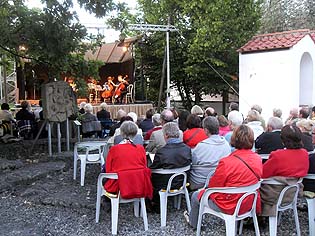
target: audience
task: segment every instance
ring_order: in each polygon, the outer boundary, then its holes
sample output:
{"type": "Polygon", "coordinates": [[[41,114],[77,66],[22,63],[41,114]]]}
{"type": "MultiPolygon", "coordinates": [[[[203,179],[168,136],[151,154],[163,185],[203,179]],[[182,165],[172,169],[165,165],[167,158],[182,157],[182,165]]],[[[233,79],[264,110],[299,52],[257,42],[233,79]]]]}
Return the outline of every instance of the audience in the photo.
{"type": "Polygon", "coordinates": [[[154,113],[154,110],[152,109],[150,109],[146,111],[146,118],[142,121],[140,122],[139,127],[144,133],[145,131],[145,133],[154,128],[153,122],[152,121],[152,117],[154,113]]]}
{"type": "Polygon", "coordinates": [[[29,102],[27,101],[22,101],[21,106],[21,110],[19,110],[16,114],[16,120],[29,120],[33,122],[35,121],[35,117],[33,113],[32,111],[31,113],[31,108],[29,102]]]}
{"type": "Polygon", "coordinates": [[[231,102],[229,106],[229,110],[230,112],[236,110],[234,111],[239,111],[239,105],[237,103],[233,102],[231,102]]]}
{"type": "Polygon", "coordinates": [[[294,124],[298,121],[299,117],[299,112],[298,108],[292,108],[289,113],[289,117],[286,119],[285,124],[286,125],[290,125],[294,124]]]}
{"type": "Polygon", "coordinates": [[[208,107],[207,109],[206,107],[205,113],[205,117],[210,116],[215,116],[216,118],[217,114],[214,108],[210,107],[208,107]]]}
{"type": "MultiPolygon", "coordinates": [[[[110,145],[113,141],[115,146],[117,144],[123,142],[124,138],[121,133],[121,129],[119,128],[117,128],[115,132],[115,135],[108,140],[108,142],[110,145]],[[114,138],[114,141],[111,139],[114,138]]],[[[138,128],[137,124],[137,133],[133,138],[132,140],[134,144],[138,144],[143,145],[143,141],[142,130],[138,128]]],[[[131,117],[127,115],[121,119],[122,124],[127,121],[130,121],[135,123],[132,117],[131,117]]]]}
{"type": "Polygon", "coordinates": [[[98,120],[107,120],[111,118],[110,112],[106,110],[107,104],[104,102],[100,104],[100,106],[101,110],[97,112],[97,116],[98,120]]]}
{"type": "MultiPolygon", "coordinates": [[[[231,137],[233,133],[233,129],[234,130],[243,123],[243,118],[242,114],[238,111],[236,110],[232,110],[234,111],[229,112],[228,116],[229,126],[231,131],[229,132],[224,136],[228,143],[230,143],[231,137]]],[[[233,149],[235,148],[231,147],[233,151],[233,149]]]]}
{"type": "MultiPolygon", "coordinates": [[[[162,130],[161,129],[153,132],[152,133],[149,142],[149,143],[146,147],[146,151],[150,152],[151,153],[156,153],[157,150],[162,147],[166,144],[163,134],[162,130]]],[[[171,110],[167,109],[162,112],[160,118],[162,127],[166,123],[174,121],[174,116],[171,110]]],[[[181,141],[183,136],[183,135],[182,131],[179,131],[179,137],[181,141]]]]}
{"type": "Polygon", "coordinates": [[[302,135],[302,139],[303,147],[309,152],[314,150],[314,146],[312,140],[312,133],[314,128],[314,124],[312,120],[308,120],[303,118],[303,119],[300,120],[296,122],[296,126],[301,129],[302,135]]]}
{"type": "Polygon", "coordinates": [[[11,112],[10,113],[10,108],[8,104],[7,103],[3,103],[1,104],[0,117],[0,121],[6,121],[11,122],[9,121],[15,122],[15,120],[11,112]]]}
{"type": "Polygon", "coordinates": [[[269,154],[269,153],[278,149],[283,149],[284,147],[280,136],[282,127],[283,127],[283,122],[280,118],[276,117],[272,117],[268,120],[266,132],[263,133],[256,139],[255,144],[256,151],[260,154],[269,154]]]}
{"type": "Polygon", "coordinates": [[[183,133],[183,142],[191,148],[193,148],[201,141],[207,138],[208,137],[205,132],[203,128],[201,128],[201,121],[200,117],[194,114],[190,114],[187,119],[187,120],[186,124],[188,129],[183,133]]]}
{"type": "Polygon", "coordinates": [[[274,117],[278,117],[278,118],[282,119],[282,110],[278,108],[274,108],[273,111],[273,115],[274,117]]]}
{"type": "Polygon", "coordinates": [[[157,113],[152,116],[152,122],[154,127],[148,131],[147,131],[145,135],[144,140],[149,140],[151,137],[152,132],[162,129],[160,118],[160,114],[158,113],[157,113]]]}
{"type": "Polygon", "coordinates": [[[119,109],[117,112],[117,116],[116,119],[120,122],[118,122],[111,127],[110,130],[109,136],[114,136],[116,129],[120,127],[122,123],[121,119],[127,115],[127,114],[123,109],[119,109]]]}
{"type": "MultiPolygon", "coordinates": [[[[254,141],[254,133],[247,125],[242,125],[237,127],[232,136],[231,143],[236,149],[236,151],[232,152],[229,156],[222,158],[219,162],[214,174],[211,178],[208,186],[209,188],[232,187],[239,187],[252,185],[258,182],[262,175],[262,163],[259,155],[251,151],[254,141]]],[[[213,210],[225,213],[231,215],[234,213],[238,201],[242,196],[242,194],[227,194],[218,193],[214,194],[211,194],[209,200],[209,205],[213,210]]],[[[192,194],[191,201],[191,213],[184,212],[185,220],[196,230],[198,220],[200,200],[205,190],[196,191],[192,194]]],[[[240,213],[247,211],[251,209],[253,198],[246,198],[241,206],[240,213]]],[[[257,212],[260,212],[260,200],[258,197],[257,206],[257,212]]]]}
{"type": "Polygon", "coordinates": [[[299,112],[299,118],[302,119],[308,119],[309,115],[309,108],[307,107],[302,107],[299,112]]]}
{"type": "Polygon", "coordinates": [[[198,105],[194,105],[191,109],[191,114],[195,114],[197,115],[202,119],[204,117],[204,113],[203,109],[199,106],[198,105]]]}
{"type": "Polygon", "coordinates": [[[101,125],[97,118],[93,113],[93,108],[91,104],[89,103],[87,103],[84,107],[85,113],[81,116],[82,128],[82,137],[85,138],[90,137],[96,134],[96,132],[101,131],[101,125]]]}
{"type": "Polygon", "coordinates": [[[221,136],[225,136],[228,132],[232,131],[231,130],[229,126],[229,123],[227,119],[224,115],[220,115],[219,117],[218,115],[219,127],[219,135],[221,136]]]}
{"type": "Polygon", "coordinates": [[[263,128],[259,113],[257,110],[251,110],[248,112],[247,121],[247,125],[253,130],[254,134],[254,138],[256,141],[256,138],[264,132],[264,128],[263,128]]]}
{"type": "Polygon", "coordinates": [[[192,164],[200,166],[209,165],[210,167],[205,169],[195,168],[192,167],[189,175],[190,189],[195,190],[203,187],[206,181],[207,177],[210,172],[215,170],[217,166],[220,159],[230,154],[231,149],[228,143],[225,138],[219,135],[219,123],[216,117],[210,116],[203,119],[203,127],[208,138],[198,143],[196,147],[192,151],[192,164]]]}
{"type": "MultiPolygon", "coordinates": [[[[307,173],[309,168],[309,160],[307,151],[303,148],[302,139],[302,133],[299,128],[293,125],[285,125],[281,130],[281,139],[286,149],[282,149],[274,151],[270,153],[269,158],[263,165],[263,173],[262,178],[274,178],[285,185],[274,185],[262,184],[260,189],[262,204],[262,216],[275,216],[276,212],[276,203],[278,199],[280,193],[283,188],[287,185],[296,183],[300,177],[304,177],[307,173]]],[[[292,194],[291,196],[287,196],[288,198],[292,198],[292,194]]]]}
{"type": "Polygon", "coordinates": [[[262,107],[260,105],[256,104],[252,106],[251,109],[252,110],[257,111],[259,115],[258,117],[260,122],[261,122],[261,125],[263,128],[264,131],[266,129],[266,125],[265,121],[261,115],[262,111],[262,107]]]}
{"type": "Polygon", "coordinates": [[[81,102],[79,106],[79,113],[84,114],[85,113],[85,109],[84,108],[87,103],[85,102],[81,102]]]}
{"type": "MultiPolygon", "coordinates": [[[[158,168],[170,169],[184,167],[191,164],[191,150],[188,146],[184,144],[180,138],[180,131],[177,124],[173,122],[168,122],[163,125],[162,129],[163,135],[165,139],[166,144],[164,146],[157,150],[152,165],[149,167],[152,169],[160,169],[158,168]]],[[[158,211],[160,206],[159,201],[159,196],[158,192],[162,189],[166,189],[168,181],[171,175],[152,174],[153,196],[152,204],[153,210],[158,211]]],[[[172,189],[178,189],[182,184],[182,175],[173,181],[172,189]]]]}
{"type": "Polygon", "coordinates": [[[179,114],[178,121],[179,129],[184,132],[185,130],[186,132],[187,126],[186,122],[188,117],[190,114],[190,112],[186,110],[181,110],[179,114]]]}

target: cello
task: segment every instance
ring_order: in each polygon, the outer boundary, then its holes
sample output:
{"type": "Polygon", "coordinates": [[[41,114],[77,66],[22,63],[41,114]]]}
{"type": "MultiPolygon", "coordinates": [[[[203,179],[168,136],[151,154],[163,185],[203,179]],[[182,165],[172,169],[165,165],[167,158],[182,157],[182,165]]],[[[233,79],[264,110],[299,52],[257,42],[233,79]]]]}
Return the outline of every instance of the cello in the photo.
{"type": "Polygon", "coordinates": [[[107,80],[108,81],[104,84],[103,88],[104,86],[105,91],[101,93],[102,98],[107,99],[112,97],[113,95],[114,90],[114,86],[116,86],[112,81],[112,77],[108,77],[107,80]]]}
{"type": "Polygon", "coordinates": [[[118,76],[118,81],[120,82],[114,93],[114,97],[115,99],[119,97],[121,97],[122,94],[126,87],[125,83],[126,84],[128,85],[129,84],[127,80],[124,79],[128,77],[128,75],[126,75],[123,79],[121,75],[118,76]]]}

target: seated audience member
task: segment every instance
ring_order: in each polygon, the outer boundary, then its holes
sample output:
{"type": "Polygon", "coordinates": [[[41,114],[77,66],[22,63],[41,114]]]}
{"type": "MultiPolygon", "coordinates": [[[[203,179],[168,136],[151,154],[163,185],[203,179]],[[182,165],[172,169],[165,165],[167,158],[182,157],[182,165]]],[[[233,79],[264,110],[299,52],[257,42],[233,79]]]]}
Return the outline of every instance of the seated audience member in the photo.
{"type": "MultiPolygon", "coordinates": [[[[241,125],[234,130],[231,140],[232,147],[233,146],[237,149],[228,156],[221,159],[216,169],[214,174],[211,178],[208,186],[209,188],[232,187],[240,187],[252,185],[258,182],[262,175],[262,163],[259,155],[251,151],[254,141],[254,135],[252,130],[246,125],[241,125]]],[[[242,194],[229,194],[218,193],[214,194],[211,194],[209,200],[209,206],[216,211],[231,215],[234,213],[236,207],[237,201],[241,198],[242,194]]],[[[196,191],[192,194],[191,201],[191,211],[189,215],[186,211],[184,214],[186,219],[191,226],[195,229],[197,226],[199,211],[200,200],[205,190],[196,191]]],[[[240,210],[240,213],[251,209],[252,203],[252,198],[247,198],[243,203],[240,210]]],[[[257,204],[257,213],[260,209],[260,200],[258,197],[257,204]]]]}
{"type": "Polygon", "coordinates": [[[299,117],[299,112],[298,108],[292,108],[289,113],[289,115],[285,122],[285,125],[290,125],[294,124],[294,126],[297,121],[298,121],[299,117]]]}
{"type": "Polygon", "coordinates": [[[195,114],[198,115],[202,120],[204,116],[204,112],[203,110],[200,106],[196,105],[194,105],[191,109],[191,114],[195,114]]]}
{"type": "Polygon", "coordinates": [[[307,107],[302,107],[299,112],[299,118],[302,119],[308,119],[309,115],[310,115],[309,112],[309,108],[307,107]]]}
{"type": "Polygon", "coordinates": [[[160,120],[160,115],[161,114],[157,113],[153,115],[152,118],[152,122],[154,126],[154,128],[153,128],[147,132],[144,138],[144,140],[149,140],[151,137],[152,132],[162,129],[161,123],[160,120]]]}
{"type": "Polygon", "coordinates": [[[237,103],[233,102],[231,102],[229,106],[229,112],[234,111],[239,111],[239,105],[237,103]]]}
{"type": "Polygon", "coordinates": [[[312,120],[308,120],[303,118],[303,119],[300,120],[296,122],[296,126],[301,129],[302,135],[302,139],[303,147],[309,152],[314,150],[314,146],[312,140],[312,132],[314,128],[314,124],[312,120]]]}
{"type": "MultiPolygon", "coordinates": [[[[276,204],[281,190],[289,184],[295,184],[300,177],[304,177],[307,173],[309,168],[309,160],[307,151],[303,148],[302,139],[302,133],[299,128],[293,125],[285,125],[281,130],[281,139],[286,149],[277,150],[270,153],[269,158],[263,165],[263,173],[262,178],[268,178],[272,177],[285,185],[274,185],[262,184],[260,189],[262,204],[262,216],[275,216],[276,212],[276,204]]],[[[287,196],[290,200],[293,196],[287,196]]]]}
{"type": "MultiPolygon", "coordinates": [[[[243,123],[243,116],[239,111],[235,110],[234,110],[230,112],[229,111],[228,118],[229,126],[231,131],[229,132],[224,136],[228,143],[230,143],[231,137],[233,133],[233,129],[234,130],[243,123]]],[[[235,149],[233,148],[232,148],[233,150],[235,149]]]]}
{"type": "MultiPolygon", "coordinates": [[[[124,138],[123,137],[121,134],[121,131],[119,127],[118,129],[116,129],[115,135],[108,140],[108,143],[112,143],[112,140],[110,139],[114,138],[114,145],[118,144],[122,142],[124,138]]],[[[137,133],[133,138],[132,140],[134,144],[138,144],[143,145],[143,140],[141,128],[140,130],[137,125],[137,133]]],[[[134,122],[132,118],[130,116],[126,116],[121,119],[123,124],[125,121],[130,121],[134,122]]]]}
{"type": "Polygon", "coordinates": [[[254,138],[256,141],[256,138],[264,132],[264,128],[263,128],[259,113],[255,110],[250,110],[248,113],[247,120],[247,124],[253,130],[254,134],[254,138]]]}
{"type": "Polygon", "coordinates": [[[119,177],[119,182],[116,180],[110,180],[106,181],[104,187],[108,192],[113,193],[117,193],[123,187],[128,189],[128,191],[140,191],[144,197],[152,197],[152,187],[150,178],[151,172],[147,165],[146,153],[142,145],[138,145],[134,144],[132,140],[137,133],[138,128],[134,122],[130,121],[124,121],[121,126],[121,133],[123,140],[121,143],[110,148],[106,160],[105,169],[106,173],[118,173],[119,177]],[[134,174],[126,176],[123,180],[121,177],[124,177],[119,173],[129,171],[134,174]],[[126,186],[122,186],[123,183],[131,187],[126,186]]]}
{"type": "Polygon", "coordinates": [[[183,133],[183,142],[191,148],[193,148],[201,141],[207,138],[208,138],[203,128],[201,128],[201,121],[200,117],[194,114],[192,114],[188,116],[187,120],[187,124],[186,124],[188,129],[183,133]]]}
{"type": "Polygon", "coordinates": [[[17,125],[19,133],[20,136],[26,139],[32,139],[32,138],[37,132],[37,128],[35,122],[35,117],[31,109],[30,105],[28,101],[22,101],[21,106],[21,110],[19,110],[16,114],[17,125]]]}
{"type": "MultiPolygon", "coordinates": [[[[314,180],[308,179],[303,179],[303,184],[304,186],[303,191],[307,191],[314,192],[315,194],[315,185],[314,180]]],[[[309,154],[309,167],[308,174],[315,174],[315,153],[311,153],[313,154],[309,154]]]]}
{"type": "MultiPolygon", "coordinates": [[[[184,167],[190,165],[191,161],[191,150],[188,146],[184,144],[180,138],[180,131],[177,124],[174,122],[168,122],[163,125],[162,130],[165,140],[166,144],[164,146],[157,150],[152,165],[149,167],[152,169],[161,169],[159,168],[167,169],[171,169],[184,167]]],[[[152,174],[153,194],[153,207],[159,209],[159,196],[158,192],[162,189],[166,189],[168,181],[171,175],[152,174]]],[[[182,184],[182,176],[173,181],[172,189],[179,188],[182,184]]]]}
{"type": "Polygon", "coordinates": [[[256,104],[252,106],[251,109],[252,110],[254,110],[258,112],[259,114],[259,120],[261,123],[261,127],[262,125],[264,131],[266,128],[266,123],[261,114],[262,112],[262,107],[260,105],[256,104]]]}
{"type": "Polygon", "coordinates": [[[220,115],[219,117],[218,115],[219,127],[219,135],[221,136],[225,136],[228,132],[232,131],[231,130],[229,126],[229,123],[227,119],[224,115],[220,115]]]}
{"type": "Polygon", "coordinates": [[[29,102],[27,101],[22,101],[21,106],[21,110],[19,110],[16,114],[16,120],[26,120],[35,121],[35,117],[33,113],[32,111],[31,113],[31,108],[29,102]]]}
{"type": "Polygon", "coordinates": [[[267,126],[267,130],[263,133],[256,139],[255,144],[256,152],[260,154],[269,154],[269,153],[278,149],[283,149],[284,147],[280,136],[281,132],[281,128],[283,127],[283,122],[280,118],[276,117],[270,117],[268,121],[267,126]]]}
{"type": "Polygon", "coordinates": [[[207,109],[206,107],[205,113],[205,117],[209,116],[213,116],[216,117],[217,115],[217,114],[214,108],[210,107],[208,107],[207,109]]]}
{"type": "MultiPolygon", "coordinates": [[[[151,153],[156,153],[157,150],[162,147],[166,144],[163,134],[162,129],[152,132],[149,142],[149,143],[146,147],[146,151],[150,152],[151,153]]],[[[161,124],[162,126],[167,123],[169,122],[173,122],[174,120],[174,116],[171,110],[167,109],[163,111],[162,112],[160,118],[161,124]]],[[[180,140],[182,141],[183,134],[182,131],[179,131],[180,134],[179,135],[180,140]]]]}
{"type": "Polygon", "coordinates": [[[91,137],[93,135],[97,133],[95,132],[101,131],[101,125],[98,121],[97,117],[93,114],[92,115],[93,109],[92,104],[88,103],[84,106],[85,113],[81,116],[82,126],[82,137],[87,138],[87,137],[91,137]]]}
{"type": "Polygon", "coordinates": [[[15,120],[11,112],[10,113],[10,108],[8,104],[7,103],[3,103],[1,104],[0,117],[0,121],[6,121],[11,122],[9,121],[15,122],[15,120]]]}
{"type": "Polygon", "coordinates": [[[110,112],[106,110],[107,104],[104,102],[100,104],[100,106],[101,110],[97,112],[97,116],[98,120],[106,120],[111,118],[110,113],[110,112]]]}
{"type": "Polygon", "coordinates": [[[277,117],[281,119],[282,119],[282,110],[278,108],[274,108],[273,111],[273,117],[277,117]]]}
{"type": "Polygon", "coordinates": [[[141,122],[139,126],[140,130],[141,128],[143,132],[147,132],[152,129],[154,128],[153,122],[152,121],[152,117],[154,113],[154,110],[152,109],[150,109],[146,111],[146,118],[142,121],[141,122]]]}
{"type": "Polygon", "coordinates": [[[122,122],[121,119],[127,115],[127,114],[123,109],[119,109],[117,112],[117,116],[116,119],[120,122],[118,122],[115,124],[111,126],[109,136],[114,136],[116,129],[119,128],[122,122]]]}
{"type": "Polygon", "coordinates": [[[85,109],[84,108],[87,103],[85,102],[81,102],[79,106],[79,113],[84,114],[85,113],[85,109]]]}
{"type": "Polygon", "coordinates": [[[35,118],[37,121],[42,120],[43,120],[43,115],[42,110],[43,112],[42,104],[42,100],[39,100],[39,107],[37,107],[34,111],[35,118]]]}
{"type": "Polygon", "coordinates": [[[190,189],[195,190],[203,187],[206,181],[207,177],[210,172],[215,170],[217,166],[220,159],[230,154],[231,150],[229,145],[225,138],[219,135],[219,123],[216,117],[210,116],[203,119],[203,127],[208,138],[198,143],[196,147],[192,151],[192,164],[200,166],[209,165],[209,168],[201,169],[192,167],[190,171],[189,177],[190,189]]]}
{"type": "Polygon", "coordinates": [[[178,121],[179,129],[183,132],[187,130],[187,126],[186,122],[188,117],[190,114],[190,112],[186,110],[181,110],[179,114],[178,121]]]}

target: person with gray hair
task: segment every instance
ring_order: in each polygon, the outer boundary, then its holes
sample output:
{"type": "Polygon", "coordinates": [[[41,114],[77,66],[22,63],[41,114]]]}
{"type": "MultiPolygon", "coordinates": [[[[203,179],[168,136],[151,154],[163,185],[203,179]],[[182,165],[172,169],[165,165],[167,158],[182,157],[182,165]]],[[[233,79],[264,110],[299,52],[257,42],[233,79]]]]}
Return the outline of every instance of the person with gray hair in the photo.
{"type": "MultiPolygon", "coordinates": [[[[152,133],[148,144],[146,147],[146,151],[150,152],[151,153],[156,153],[157,150],[162,147],[166,144],[162,130],[161,129],[153,132],[152,133]]],[[[164,109],[166,110],[163,110],[160,116],[161,124],[162,126],[169,122],[173,122],[174,120],[174,116],[172,111],[168,109],[164,109]]],[[[183,133],[184,132],[180,131],[179,137],[182,142],[183,139],[183,133]]]]}
{"type": "Polygon", "coordinates": [[[127,138],[131,140],[134,144],[138,144],[143,145],[143,142],[142,131],[139,131],[139,129],[136,123],[134,121],[133,123],[133,118],[126,116],[120,127],[121,128],[116,129],[117,134],[116,134],[108,140],[108,143],[112,143],[112,138],[114,138],[114,145],[116,145],[120,143],[125,139],[127,138]],[[130,133],[131,133],[131,127],[133,131],[134,131],[136,127],[136,134],[132,133],[134,135],[130,136],[125,136],[127,135],[130,133]],[[122,131],[123,132],[122,128],[126,129],[125,130],[123,135],[122,131]],[[125,123],[129,124],[128,125],[126,128],[125,125],[126,127],[125,123]],[[131,124],[132,122],[133,124],[133,125],[131,124]]]}
{"type": "Polygon", "coordinates": [[[98,132],[101,131],[101,125],[97,118],[92,112],[93,112],[93,108],[91,104],[89,103],[87,103],[84,107],[85,113],[81,116],[82,126],[82,137],[85,138],[90,137],[94,135],[98,132]]]}
{"type": "MultiPolygon", "coordinates": [[[[188,146],[184,144],[180,138],[180,131],[177,124],[174,122],[168,122],[163,125],[161,132],[162,132],[166,143],[164,146],[157,150],[152,165],[150,165],[150,169],[158,169],[162,168],[167,169],[179,168],[184,167],[190,165],[191,161],[191,150],[188,146]]],[[[160,204],[159,203],[159,191],[162,189],[166,189],[168,181],[171,175],[152,174],[153,196],[151,207],[152,207],[154,211],[159,211],[160,204]]],[[[179,188],[182,184],[182,176],[173,180],[172,188],[179,188]]]]}
{"type": "Polygon", "coordinates": [[[225,138],[219,135],[219,123],[216,117],[210,116],[203,119],[203,128],[208,138],[198,143],[196,147],[192,151],[192,163],[193,165],[190,171],[189,177],[190,187],[191,190],[196,190],[203,187],[206,181],[208,174],[216,169],[217,166],[220,159],[224,157],[229,155],[231,151],[229,143],[225,139],[225,138]],[[203,166],[206,168],[199,168],[203,166]],[[196,166],[196,168],[193,167],[196,166]]]}
{"type": "Polygon", "coordinates": [[[146,132],[144,139],[145,140],[150,140],[151,136],[151,134],[155,131],[162,129],[160,117],[160,115],[161,114],[157,113],[152,116],[152,122],[154,126],[153,128],[146,132]]]}
{"type": "Polygon", "coordinates": [[[274,108],[273,111],[273,116],[276,117],[281,118],[282,116],[282,110],[279,108],[274,108]]]}
{"type": "MultiPolygon", "coordinates": [[[[233,111],[230,111],[227,118],[228,118],[229,126],[231,131],[225,134],[225,136],[224,136],[228,143],[230,144],[230,141],[234,130],[244,122],[243,116],[240,112],[236,110],[231,110],[233,111]]],[[[234,149],[234,147],[231,147],[231,151],[235,150],[234,149]]]]}
{"type": "Polygon", "coordinates": [[[254,109],[253,109],[248,112],[247,120],[247,124],[254,132],[254,138],[256,141],[256,138],[264,132],[264,128],[263,124],[261,120],[261,117],[258,111],[254,109]]]}
{"type": "Polygon", "coordinates": [[[111,118],[110,113],[110,112],[106,110],[107,104],[104,102],[100,104],[100,106],[101,110],[97,112],[97,118],[100,120],[107,120],[111,118]]]}
{"type": "Polygon", "coordinates": [[[256,152],[259,154],[268,154],[276,150],[285,148],[284,147],[284,146],[281,139],[281,130],[283,126],[283,121],[278,117],[270,117],[268,121],[267,126],[266,132],[262,133],[261,135],[256,138],[255,144],[256,152]]]}

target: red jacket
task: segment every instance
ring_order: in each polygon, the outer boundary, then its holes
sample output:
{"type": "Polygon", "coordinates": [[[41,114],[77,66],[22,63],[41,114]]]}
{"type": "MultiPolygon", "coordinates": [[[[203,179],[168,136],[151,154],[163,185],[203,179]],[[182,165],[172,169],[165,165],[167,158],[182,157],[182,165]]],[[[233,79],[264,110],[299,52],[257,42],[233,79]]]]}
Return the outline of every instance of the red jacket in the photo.
{"type": "Polygon", "coordinates": [[[149,140],[151,136],[151,135],[154,131],[162,129],[162,127],[160,126],[156,127],[155,127],[148,131],[147,132],[144,138],[144,140],[149,140]]]}
{"type": "Polygon", "coordinates": [[[280,149],[270,153],[269,158],[263,165],[263,174],[262,178],[268,178],[273,176],[296,177],[298,178],[307,175],[309,166],[309,160],[307,151],[304,149],[280,149]]]}
{"type": "Polygon", "coordinates": [[[183,142],[188,146],[191,148],[194,148],[197,144],[205,139],[209,138],[208,137],[205,132],[204,129],[200,128],[191,128],[193,129],[186,130],[183,134],[183,142]]]}
{"type": "MultiPolygon", "coordinates": [[[[260,156],[250,150],[236,150],[228,156],[220,160],[218,165],[214,174],[210,180],[208,187],[216,188],[217,187],[236,187],[247,186],[252,185],[258,182],[258,180],[254,173],[240,160],[233,155],[236,155],[243,159],[253,170],[260,178],[262,174],[262,161],[260,156]]],[[[211,200],[226,214],[233,214],[237,203],[242,194],[229,194],[215,193],[210,195],[211,200]]],[[[249,197],[243,201],[240,212],[241,214],[247,211],[251,208],[253,199],[249,197]]],[[[260,197],[258,197],[257,202],[257,212],[260,212],[261,208],[260,201],[260,197]]],[[[201,197],[204,191],[200,191],[199,197],[201,197]]]]}
{"type": "MultiPolygon", "coordinates": [[[[147,162],[146,157],[145,150],[142,145],[133,145],[129,143],[124,144],[120,144],[113,146],[109,151],[106,160],[106,173],[118,173],[121,171],[139,169],[143,169],[147,167],[147,162]]],[[[119,189],[118,185],[117,180],[107,180],[104,186],[105,190],[111,193],[118,193],[119,189]]],[[[143,184],[141,183],[134,183],[137,184],[143,184]]]]}

